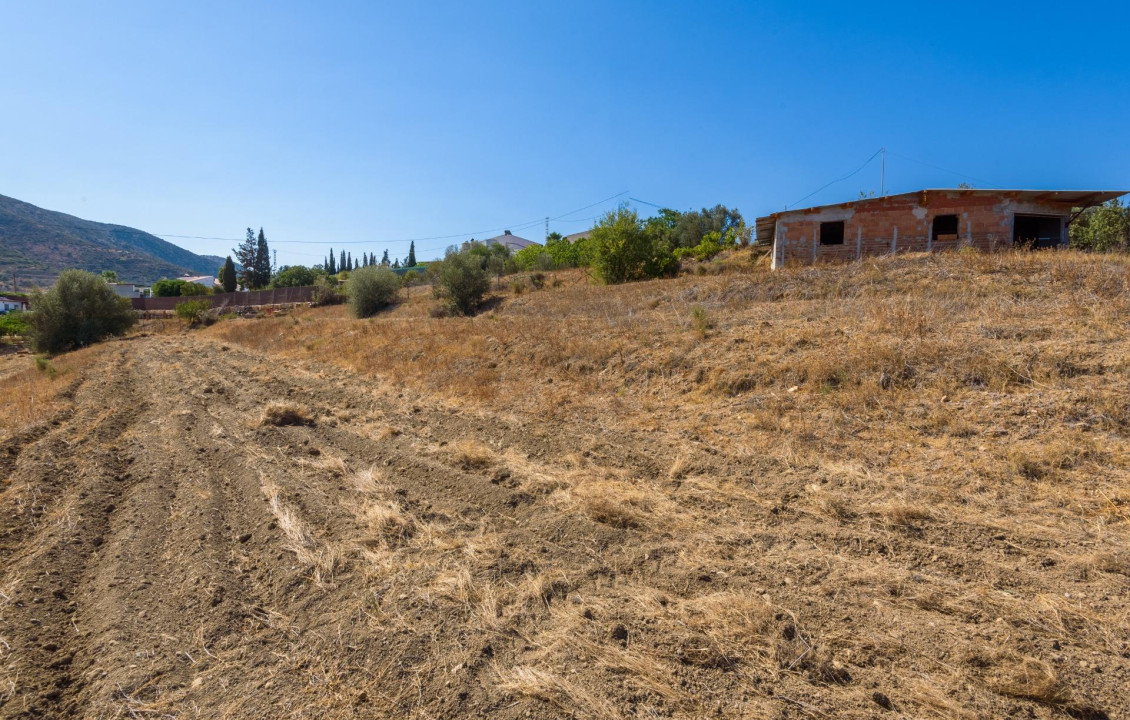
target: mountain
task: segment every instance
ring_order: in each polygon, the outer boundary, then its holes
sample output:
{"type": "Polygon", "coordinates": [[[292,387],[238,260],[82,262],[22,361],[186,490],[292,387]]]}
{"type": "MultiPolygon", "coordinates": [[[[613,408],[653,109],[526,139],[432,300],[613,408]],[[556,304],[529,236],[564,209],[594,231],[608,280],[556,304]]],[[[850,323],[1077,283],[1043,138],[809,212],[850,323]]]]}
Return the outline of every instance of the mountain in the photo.
{"type": "Polygon", "coordinates": [[[0,194],[0,285],[9,286],[14,274],[20,286],[25,288],[31,284],[50,285],[63,269],[76,268],[98,272],[113,270],[122,281],[148,284],[165,277],[176,277],[186,274],[214,276],[225,258],[198,255],[143,231],[128,227],[85,220],[62,213],[44,209],[0,194]]]}

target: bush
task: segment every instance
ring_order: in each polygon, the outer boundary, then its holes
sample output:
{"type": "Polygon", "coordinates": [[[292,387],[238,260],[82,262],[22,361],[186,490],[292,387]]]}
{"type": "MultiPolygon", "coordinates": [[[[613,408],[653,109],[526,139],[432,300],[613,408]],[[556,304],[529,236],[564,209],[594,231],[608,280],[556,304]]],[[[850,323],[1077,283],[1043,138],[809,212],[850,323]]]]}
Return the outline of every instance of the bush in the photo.
{"type": "Polygon", "coordinates": [[[736,240],[731,242],[720,233],[715,231],[706,233],[696,246],[688,248],[679,247],[673,252],[676,258],[692,257],[701,262],[711,259],[723,250],[735,244],[736,240]]]}
{"type": "Polygon", "coordinates": [[[271,279],[270,288],[299,287],[311,286],[315,284],[315,274],[311,269],[304,266],[286,266],[279,270],[277,274],[271,279]]]}
{"type": "Polygon", "coordinates": [[[670,275],[677,269],[677,262],[667,242],[645,228],[635,211],[623,206],[607,213],[594,227],[588,240],[588,249],[591,253],[591,266],[599,279],[607,284],[614,284],[651,277],[670,275]]]}
{"type": "Polygon", "coordinates": [[[363,267],[352,271],[346,289],[352,311],[357,318],[371,317],[394,301],[400,286],[400,278],[385,265],[363,267]]]}
{"type": "Polygon", "coordinates": [[[514,263],[517,269],[523,271],[528,271],[533,269],[542,270],[553,269],[555,264],[552,256],[548,253],[544,247],[537,245],[529,245],[516,253],[513,257],[514,263]]]}
{"type": "Polygon", "coordinates": [[[437,297],[442,298],[453,312],[463,315],[471,315],[481,304],[484,296],[490,288],[490,279],[480,259],[469,250],[458,251],[454,248],[449,248],[444,259],[435,270],[433,291],[437,297]]]}
{"type": "Polygon", "coordinates": [[[28,334],[30,327],[26,319],[24,311],[14,311],[0,316],[0,336],[9,335],[22,336],[28,334]]]}
{"type": "Polygon", "coordinates": [[[341,304],[345,299],[344,295],[338,290],[336,281],[330,276],[318,276],[315,282],[312,297],[312,304],[315,306],[321,306],[341,304]]]}
{"type": "Polygon", "coordinates": [[[178,297],[182,295],[182,288],[187,284],[184,280],[176,279],[162,279],[153,284],[151,290],[153,297],[178,297]]]}
{"type": "Polygon", "coordinates": [[[205,324],[208,319],[208,313],[211,308],[211,302],[204,300],[196,300],[182,302],[177,304],[174,311],[176,316],[187,322],[190,327],[205,324]]]}
{"type": "Polygon", "coordinates": [[[119,297],[97,274],[79,270],[66,270],[61,273],[55,285],[45,293],[34,293],[31,300],[32,310],[29,314],[31,344],[37,351],[55,353],[97,342],[108,336],[120,334],[132,327],[137,318],[128,299],[119,297]]]}
{"type": "Polygon", "coordinates": [[[194,283],[184,282],[181,286],[180,291],[180,295],[186,297],[201,296],[211,294],[211,289],[210,289],[199,283],[194,283]]]}

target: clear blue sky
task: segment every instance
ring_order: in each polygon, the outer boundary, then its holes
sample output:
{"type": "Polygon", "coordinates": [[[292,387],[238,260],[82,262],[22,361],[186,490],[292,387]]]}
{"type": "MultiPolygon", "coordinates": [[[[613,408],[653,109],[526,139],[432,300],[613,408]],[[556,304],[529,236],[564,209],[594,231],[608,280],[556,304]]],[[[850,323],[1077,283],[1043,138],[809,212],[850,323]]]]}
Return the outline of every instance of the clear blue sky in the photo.
{"type": "MultiPolygon", "coordinates": [[[[1130,188],[1130,7],[1125,3],[1003,3],[529,2],[27,2],[0,0],[4,29],[0,64],[0,193],[93,220],[125,224],[158,234],[240,238],[247,226],[263,226],[282,263],[318,263],[328,248],[406,254],[406,238],[458,235],[462,237],[416,242],[420,258],[435,256],[449,243],[511,227],[517,234],[541,241],[545,216],[557,216],[628,190],[627,196],[684,210],[723,202],[752,217],[790,204],[861,165],[878,148],[886,145],[888,192],[970,183],[980,187],[1130,188]]],[[[807,199],[803,204],[837,202],[880,187],[876,160],[862,172],[807,199]]],[[[617,199],[550,223],[553,231],[576,232],[617,199]]],[[[227,254],[234,242],[176,239],[196,253],[227,254]]]]}

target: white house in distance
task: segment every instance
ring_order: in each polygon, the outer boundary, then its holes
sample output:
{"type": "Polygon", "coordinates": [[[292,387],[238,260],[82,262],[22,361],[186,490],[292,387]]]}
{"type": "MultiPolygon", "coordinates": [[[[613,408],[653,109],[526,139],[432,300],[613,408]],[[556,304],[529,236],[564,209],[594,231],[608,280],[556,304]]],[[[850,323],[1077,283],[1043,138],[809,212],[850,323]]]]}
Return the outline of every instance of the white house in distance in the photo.
{"type": "Polygon", "coordinates": [[[10,312],[25,310],[29,307],[27,301],[19,298],[11,298],[0,296],[0,314],[6,314],[10,312]]]}
{"type": "Polygon", "coordinates": [[[481,242],[488,245],[497,244],[507,247],[511,253],[515,253],[531,245],[541,245],[539,243],[513,235],[510,230],[505,230],[504,234],[502,235],[487,239],[481,242]]]}

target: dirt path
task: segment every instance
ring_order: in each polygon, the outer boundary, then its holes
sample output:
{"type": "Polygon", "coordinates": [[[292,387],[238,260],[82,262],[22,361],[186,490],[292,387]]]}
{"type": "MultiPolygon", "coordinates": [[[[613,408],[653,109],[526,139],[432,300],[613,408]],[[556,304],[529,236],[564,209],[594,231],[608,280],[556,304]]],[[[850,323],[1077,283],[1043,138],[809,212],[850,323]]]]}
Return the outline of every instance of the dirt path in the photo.
{"type": "Polygon", "coordinates": [[[74,408],[0,446],[0,717],[525,717],[868,716],[901,707],[957,716],[972,708],[1000,715],[1021,710],[1098,718],[1124,711],[1128,668],[1125,624],[1100,626],[1097,618],[1125,615],[1125,575],[1099,572],[1071,579],[1070,591],[1093,597],[1089,615],[1062,600],[1064,579],[1041,560],[1064,550],[1062,543],[998,536],[970,519],[934,524],[928,514],[891,523],[840,524],[797,508],[810,477],[705,450],[681,459],[662,436],[622,435],[599,426],[552,427],[531,418],[490,417],[460,412],[339,369],[296,367],[188,336],[131,339],[72,385],[74,408]],[[260,422],[271,402],[282,402],[309,417],[310,424],[278,426],[260,422]],[[1043,596],[1044,604],[1013,613],[1009,603],[1043,596]],[[1054,684],[1041,673],[1052,662],[1062,663],[1054,684]]]}

